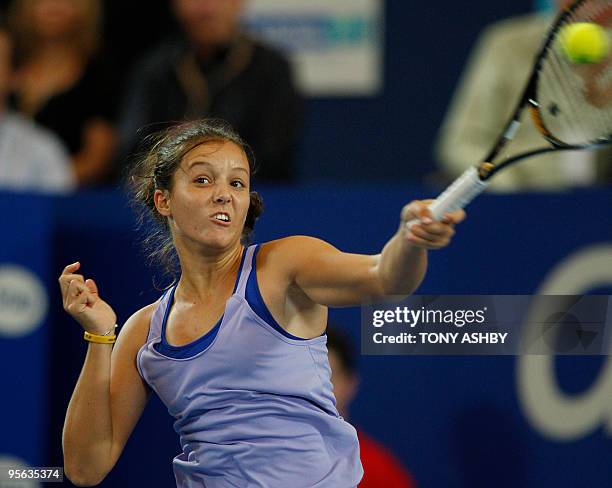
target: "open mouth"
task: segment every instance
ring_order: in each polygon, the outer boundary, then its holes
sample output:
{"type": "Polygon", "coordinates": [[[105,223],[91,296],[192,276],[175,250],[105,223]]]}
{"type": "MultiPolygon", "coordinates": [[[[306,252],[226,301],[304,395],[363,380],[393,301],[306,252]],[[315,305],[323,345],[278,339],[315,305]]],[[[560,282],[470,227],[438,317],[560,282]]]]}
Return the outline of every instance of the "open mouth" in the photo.
{"type": "Polygon", "coordinates": [[[218,212],[212,216],[213,219],[218,221],[227,223],[231,222],[231,218],[230,218],[229,214],[222,212],[218,212]]]}

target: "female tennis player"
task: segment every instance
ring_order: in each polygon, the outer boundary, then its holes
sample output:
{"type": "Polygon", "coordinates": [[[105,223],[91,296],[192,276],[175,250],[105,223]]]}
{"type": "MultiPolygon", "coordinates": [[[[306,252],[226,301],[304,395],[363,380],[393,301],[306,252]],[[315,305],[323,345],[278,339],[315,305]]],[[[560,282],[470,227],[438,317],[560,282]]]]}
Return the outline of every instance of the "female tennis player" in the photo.
{"type": "Polygon", "coordinates": [[[135,198],[160,225],[167,240],[156,251],[169,264],[169,251],[175,251],[181,274],[158,300],[128,318],[114,347],[116,314],[99,295],[95,281],[78,274],[79,262],[68,265],[59,278],[65,310],[81,324],[90,345],[66,415],[63,437],[65,472],[76,485],[89,486],[100,483],[117,461],[145,405],[151,390],[158,394],[174,417],[183,452],[172,461],[177,487],[349,488],[357,486],[363,474],[355,429],[338,414],[331,386],[325,334],[327,307],[359,305],[365,298],[410,294],[418,287],[426,270],[427,250],[445,247],[465,214],[462,210],[446,215],[441,223],[432,220],[424,201],[414,201],[402,209],[399,228],[378,256],[343,253],[324,241],[300,235],[251,246],[244,245],[261,209],[261,199],[249,189],[254,163],[249,147],[226,125],[217,121],[204,120],[186,123],[165,131],[134,170],[132,187],[135,198]],[[404,223],[419,219],[410,229],[404,223]]]}

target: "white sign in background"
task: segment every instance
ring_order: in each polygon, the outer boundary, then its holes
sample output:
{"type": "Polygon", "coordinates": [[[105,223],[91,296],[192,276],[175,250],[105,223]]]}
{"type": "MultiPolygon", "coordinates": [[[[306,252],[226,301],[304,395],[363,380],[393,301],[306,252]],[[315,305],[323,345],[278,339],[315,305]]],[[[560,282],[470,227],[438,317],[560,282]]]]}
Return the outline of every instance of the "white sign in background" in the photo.
{"type": "Polygon", "coordinates": [[[308,96],[376,96],[383,88],[383,48],[384,0],[293,0],[289,1],[271,0],[249,0],[243,20],[247,29],[266,41],[287,53],[292,62],[297,83],[302,93],[308,96]]]}
{"type": "MultiPolygon", "coordinates": [[[[518,398],[527,419],[535,429],[543,435],[553,440],[570,442],[579,440],[600,428],[604,430],[608,436],[612,436],[612,355],[608,355],[596,377],[588,388],[577,394],[569,395],[560,387],[555,366],[555,355],[525,355],[517,357],[516,377],[518,398]]],[[[602,243],[598,245],[592,245],[574,252],[551,270],[536,292],[542,295],[578,295],[600,287],[610,286],[612,282],[612,245],[602,243]]],[[[605,339],[603,344],[610,344],[610,339],[605,339]]]]}
{"type": "Polygon", "coordinates": [[[26,267],[10,264],[0,263],[0,340],[4,338],[18,338],[26,336],[31,333],[43,324],[48,308],[48,296],[44,285],[39,276],[26,267]]]}

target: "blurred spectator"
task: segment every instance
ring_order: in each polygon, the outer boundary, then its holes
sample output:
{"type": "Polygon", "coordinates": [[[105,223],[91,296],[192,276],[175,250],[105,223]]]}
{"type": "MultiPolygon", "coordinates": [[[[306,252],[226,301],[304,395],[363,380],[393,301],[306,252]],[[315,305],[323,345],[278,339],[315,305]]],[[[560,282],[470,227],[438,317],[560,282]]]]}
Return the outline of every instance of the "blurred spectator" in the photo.
{"type": "Polygon", "coordinates": [[[286,59],[278,52],[249,37],[240,31],[239,19],[245,0],[172,0],[172,7],[183,33],[177,37],[166,41],[142,60],[133,73],[123,108],[120,126],[122,160],[137,148],[142,137],[162,128],[164,123],[204,117],[217,117],[228,121],[253,148],[259,165],[258,180],[291,180],[294,175],[293,159],[300,127],[301,101],[293,82],[290,67],[286,59]]]}
{"type": "MultiPolygon", "coordinates": [[[[481,35],[473,52],[455,94],[441,131],[437,147],[437,159],[449,177],[456,177],[466,169],[484,158],[504,127],[518,102],[531,71],[535,57],[545,34],[553,19],[554,5],[550,2],[542,2],[541,12],[504,20],[489,26],[481,35]]],[[[533,157],[530,161],[513,166],[501,172],[492,179],[490,189],[501,191],[559,189],[610,181],[610,174],[612,167],[612,154],[607,150],[594,152],[590,151],[576,151],[551,153],[533,157]]],[[[523,114],[523,123],[512,144],[511,153],[520,152],[547,144],[529,119],[529,115],[526,110],[523,114]]]]}
{"type": "Polygon", "coordinates": [[[99,0],[13,0],[9,7],[9,19],[15,38],[18,69],[12,103],[16,109],[57,134],[69,149],[79,186],[104,183],[109,176],[115,145],[115,133],[112,122],[114,114],[116,91],[111,70],[107,69],[98,54],[100,39],[101,5],[99,0]]]}
{"type": "Polygon", "coordinates": [[[49,193],[64,193],[73,190],[76,185],[76,179],[71,167],[68,155],[60,141],[52,134],[38,127],[29,120],[7,110],[6,101],[13,75],[12,54],[12,41],[0,18],[0,189],[49,193]]]}
{"type": "MultiPolygon", "coordinates": [[[[364,472],[364,476],[358,488],[413,488],[417,486],[413,478],[397,459],[387,448],[364,433],[361,429],[357,428],[360,447],[360,454],[364,472]]],[[[339,330],[329,325],[327,331],[327,344],[329,361],[332,372],[332,380],[337,408],[341,416],[348,421],[350,405],[357,393],[359,382],[354,351],[349,338],[339,330]]]]}

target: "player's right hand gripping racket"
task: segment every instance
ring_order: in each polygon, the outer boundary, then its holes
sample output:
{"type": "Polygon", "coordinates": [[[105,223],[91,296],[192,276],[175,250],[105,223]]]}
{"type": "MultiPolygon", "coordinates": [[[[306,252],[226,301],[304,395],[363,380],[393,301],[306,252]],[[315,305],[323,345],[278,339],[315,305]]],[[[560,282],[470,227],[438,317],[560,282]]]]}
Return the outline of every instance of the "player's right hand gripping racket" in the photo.
{"type": "Polygon", "coordinates": [[[444,213],[462,208],[486,188],[489,179],[503,168],[529,157],[547,152],[596,148],[612,143],[612,56],[609,52],[601,62],[590,64],[575,64],[568,59],[563,50],[563,27],[576,22],[589,22],[597,24],[605,30],[609,40],[612,34],[612,0],[577,0],[561,11],[549,30],[537,56],[532,73],[521,98],[509,122],[484,161],[466,171],[439,196],[429,207],[435,220],[440,220],[444,213]],[[499,158],[501,152],[513,139],[520,124],[521,115],[526,108],[531,112],[532,120],[548,145],[504,158],[499,158]]]}

